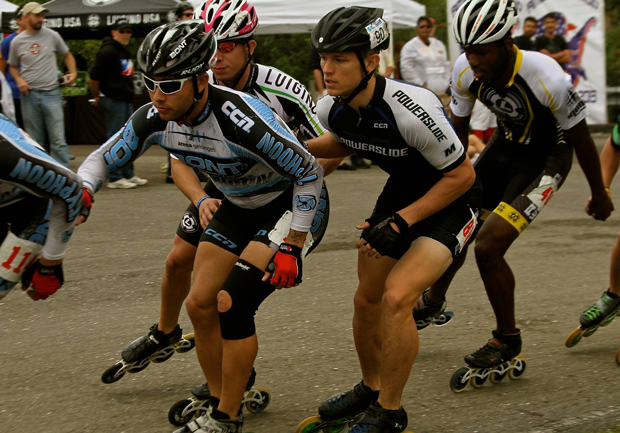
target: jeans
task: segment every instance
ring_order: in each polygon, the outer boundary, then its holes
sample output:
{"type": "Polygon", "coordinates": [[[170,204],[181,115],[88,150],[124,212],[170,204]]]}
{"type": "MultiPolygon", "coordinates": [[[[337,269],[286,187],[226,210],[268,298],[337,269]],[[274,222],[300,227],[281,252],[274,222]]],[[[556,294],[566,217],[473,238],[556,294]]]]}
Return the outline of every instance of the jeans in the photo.
{"type": "MultiPolygon", "coordinates": [[[[123,126],[133,113],[133,106],[131,102],[126,102],[105,97],[101,97],[99,102],[104,112],[107,131],[108,135],[108,139],[123,127],[123,126]]],[[[121,169],[110,174],[110,182],[114,182],[124,178],[129,179],[135,176],[133,163],[121,169]]]]}
{"type": "Polygon", "coordinates": [[[21,110],[26,132],[38,143],[43,147],[45,142],[46,132],[49,139],[50,145],[50,155],[62,165],[69,168],[69,152],[65,137],[65,129],[63,107],[62,108],[60,89],[56,89],[48,91],[44,91],[30,90],[28,95],[21,95],[21,110]]]}

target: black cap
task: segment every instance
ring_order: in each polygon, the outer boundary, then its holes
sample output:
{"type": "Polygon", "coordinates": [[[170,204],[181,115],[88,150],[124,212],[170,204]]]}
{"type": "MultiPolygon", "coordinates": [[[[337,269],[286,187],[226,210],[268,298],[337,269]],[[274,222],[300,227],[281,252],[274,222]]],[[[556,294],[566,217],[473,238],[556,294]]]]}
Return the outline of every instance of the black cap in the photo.
{"type": "Polygon", "coordinates": [[[129,22],[126,18],[119,18],[115,23],[113,29],[117,31],[122,29],[125,28],[131,28],[131,26],[129,22]]]}

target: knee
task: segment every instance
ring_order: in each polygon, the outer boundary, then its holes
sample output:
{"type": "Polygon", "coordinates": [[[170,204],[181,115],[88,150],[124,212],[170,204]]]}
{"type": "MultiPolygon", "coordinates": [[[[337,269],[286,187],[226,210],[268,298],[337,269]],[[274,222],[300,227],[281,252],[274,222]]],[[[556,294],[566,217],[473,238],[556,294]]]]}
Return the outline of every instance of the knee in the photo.
{"type": "Polygon", "coordinates": [[[232,299],[229,293],[225,291],[220,291],[217,296],[217,308],[219,313],[225,313],[231,309],[232,305],[232,299]]]}
{"type": "Polygon", "coordinates": [[[354,299],[354,307],[356,312],[363,314],[369,314],[372,310],[380,309],[382,300],[382,289],[369,290],[360,284],[355,294],[354,299]]]}
{"type": "Polygon", "coordinates": [[[475,248],[474,249],[476,260],[478,266],[491,266],[496,264],[504,256],[498,244],[494,242],[488,238],[481,238],[476,240],[475,248]]]}
{"type": "Polygon", "coordinates": [[[412,290],[404,290],[396,286],[392,287],[387,286],[383,299],[383,303],[384,309],[388,312],[394,313],[402,311],[407,311],[407,314],[411,314],[414,302],[421,293],[421,290],[416,297],[412,290]]]}
{"type": "Polygon", "coordinates": [[[207,319],[210,315],[217,314],[217,310],[215,302],[209,302],[208,300],[201,297],[198,297],[190,292],[190,294],[187,298],[186,303],[186,309],[189,316],[192,321],[199,321],[207,319]]]}
{"type": "Polygon", "coordinates": [[[167,257],[166,262],[166,270],[167,274],[173,274],[179,272],[191,272],[193,268],[194,256],[186,254],[180,254],[176,245],[170,252],[167,257]]]}

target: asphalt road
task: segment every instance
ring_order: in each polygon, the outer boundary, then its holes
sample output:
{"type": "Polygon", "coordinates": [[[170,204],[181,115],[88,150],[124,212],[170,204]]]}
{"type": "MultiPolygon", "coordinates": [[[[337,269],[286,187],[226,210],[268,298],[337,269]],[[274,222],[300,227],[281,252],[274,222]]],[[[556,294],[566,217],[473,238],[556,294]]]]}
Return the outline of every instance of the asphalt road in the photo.
{"type": "MultiPolygon", "coordinates": [[[[49,433],[90,432],[115,433],[172,432],[167,420],[168,408],[177,400],[188,397],[190,388],[204,381],[193,352],[175,355],[169,360],[107,386],[100,381],[101,373],[120,358],[120,352],[127,343],[147,332],[159,315],[159,286],[176,227],[187,202],[173,184],[166,184],[158,166],[166,160],[162,149],[152,149],[136,163],[137,174],[150,180],[146,186],[126,191],[105,189],[97,194],[90,221],[75,231],[65,263],[66,285],[48,301],[33,302],[20,291],[14,291],[0,305],[0,432],[40,432],[49,433]]],[[[451,325],[422,330],[420,352],[404,393],[403,405],[409,414],[409,430],[417,432],[584,432],[620,424],[620,366],[613,360],[620,345],[618,320],[570,350],[563,345],[567,336],[578,324],[579,314],[607,288],[610,252],[619,230],[618,213],[605,223],[594,221],[583,210],[589,191],[582,171],[575,162],[570,177],[545,210],[509,251],[508,259],[517,277],[517,321],[523,335],[523,354],[529,361],[524,377],[455,394],[449,388],[450,377],[463,363],[462,357],[485,343],[495,325],[492,312],[471,255],[448,293],[449,308],[457,315],[451,325]]],[[[335,392],[347,389],[361,379],[351,331],[352,299],[356,286],[356,225],[368,216],[386,177],[375,167],[354,172],[337,172],[328,178],[332,203],[332,219],[322,244],[305,263],[303,286],[274,294],[261,306],[257,321],[260,344],[257,385],[270,388],[273,401],[263,413],[247,415],[244,431],[258,433],[292,433],[299,422],[315,413],[319,402],[335,392]]],[[[94,146],[72,146],[76,167],[94,146]]],[[[184,310],[180,322],[186,333],[192,328],[184,310]]],[[[614,188],[611,196],[620,204],[620,193],[614,188]]],[[[600,147],[605,137],[596,138],[600,147]]]]}

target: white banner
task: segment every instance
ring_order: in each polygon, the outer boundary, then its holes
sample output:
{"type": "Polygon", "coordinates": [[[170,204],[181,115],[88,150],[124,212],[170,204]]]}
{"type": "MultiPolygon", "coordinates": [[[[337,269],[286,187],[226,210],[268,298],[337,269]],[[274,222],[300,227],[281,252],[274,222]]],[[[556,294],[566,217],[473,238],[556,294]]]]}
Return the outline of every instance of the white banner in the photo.
{"type": "MultiPolygon", "coordinates": [[[[607,123],[606,78],[604,0],[527,0],[529,1],[514,1],[519,11],[520,23],[513,28],[513,37],[522,34],[521,26],[526,17],[532,16],[538,20],[538,29],[535,37],[543,35],[542,19],[548,12],[556,12],[558,23],[556,34],[564,36],[568,44],[573,61],[565,66],[565,71],[571,75],[573,84],[581,97],[587,105],[590,114],[587,120],[589,124],[598,124],[607,123]]],[[[449,28],[449,44],[452,63],[456,61],[461,52],[460,46],[456,42],[451,30],[452,20],[457,10],[464,0],[447,0],[449,28]]]]}

